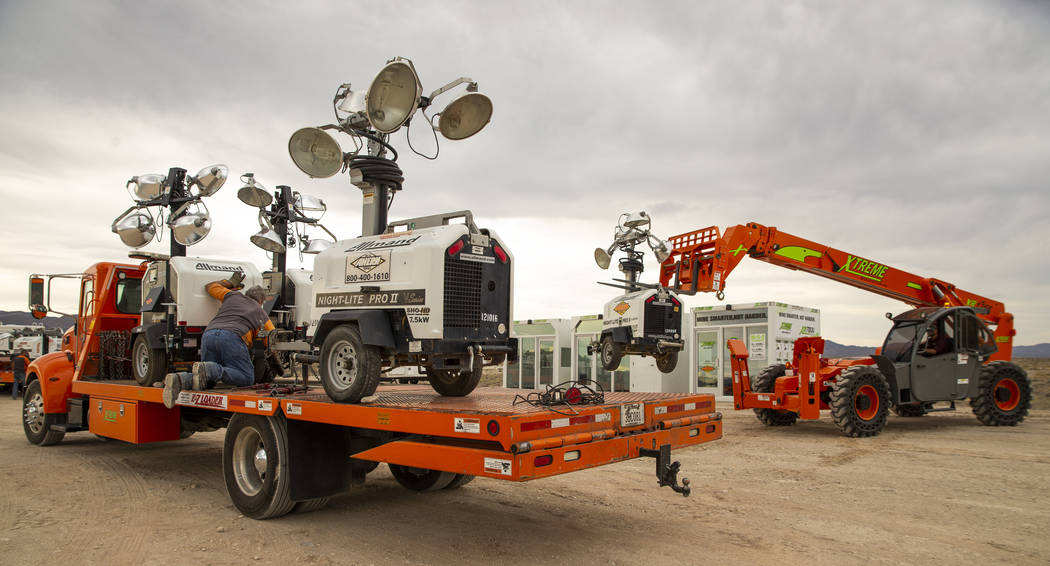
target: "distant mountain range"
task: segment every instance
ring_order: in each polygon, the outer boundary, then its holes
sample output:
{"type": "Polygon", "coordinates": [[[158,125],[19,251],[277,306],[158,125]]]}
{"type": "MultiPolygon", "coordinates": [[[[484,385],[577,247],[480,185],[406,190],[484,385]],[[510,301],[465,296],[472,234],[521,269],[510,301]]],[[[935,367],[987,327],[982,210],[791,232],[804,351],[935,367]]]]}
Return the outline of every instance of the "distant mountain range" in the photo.
{"type": "MultiPolygon", "coordinates": [[[[869,347],[840,344],[825,338],[825,346],[824,355],[831,358],[844,357],[860,357],[869,356],[875,353],[875,347],[869,347]]],[[[1050,343],[1042,343],[1040,344],[1025,346],[1014,346],[1012,354],[1014,358],[1050,358],[1050,343]]]]}
{"type": "Polygon", "coordinates": [[[11,311],[0,311],[0,324],[9,325],[16,325],[35,326],[43,324],[45,327],[58,329],[64,331],[74,324],[75,318],[71,316],[48,316],[40,320],[33,318],[29,312],[11,311]]]}

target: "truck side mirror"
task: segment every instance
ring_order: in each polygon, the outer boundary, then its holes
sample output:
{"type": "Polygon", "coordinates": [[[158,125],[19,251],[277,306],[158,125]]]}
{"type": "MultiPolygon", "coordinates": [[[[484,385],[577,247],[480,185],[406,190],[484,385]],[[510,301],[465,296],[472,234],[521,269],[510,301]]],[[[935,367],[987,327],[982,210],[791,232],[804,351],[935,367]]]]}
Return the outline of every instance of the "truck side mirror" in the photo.
{"type": "Polygon", "coordinates": [[[29,287],[29,307],[33,317],[39,319],[46,317],[48,310],[44,303],[44,278],[34,276],[30,278],[29,287]]]}

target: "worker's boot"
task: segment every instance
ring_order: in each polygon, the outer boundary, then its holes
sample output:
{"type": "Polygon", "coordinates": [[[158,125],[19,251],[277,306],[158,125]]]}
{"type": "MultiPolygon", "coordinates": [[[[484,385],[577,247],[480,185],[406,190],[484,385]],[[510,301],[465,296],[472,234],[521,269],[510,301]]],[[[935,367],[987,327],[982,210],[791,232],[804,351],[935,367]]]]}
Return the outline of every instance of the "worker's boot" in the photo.
{"type": "Polygon", "coordinates": [[[195,390],[204,390],[211,387],[211,384],[216,382],[221,374],[221,368],[216,362],[195,362],[192,367],[192,388],[195,390]]]}
{"type": "Polygon", "coordinates": [[[165,376],[164,381],[164,389],[162,395],[163,404],[168,408],[174,408],[178,399],[179,395],[183,389],[192,389],[192,375],[186,372],[179,372],[177,373],[170,373],[165,376]]]}

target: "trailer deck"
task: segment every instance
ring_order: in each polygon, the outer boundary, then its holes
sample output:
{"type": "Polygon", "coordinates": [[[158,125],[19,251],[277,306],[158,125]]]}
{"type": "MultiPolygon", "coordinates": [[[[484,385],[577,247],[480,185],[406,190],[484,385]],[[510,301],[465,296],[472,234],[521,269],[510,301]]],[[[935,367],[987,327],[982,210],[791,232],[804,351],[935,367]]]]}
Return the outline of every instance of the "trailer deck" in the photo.
{"type": "Polygon", "coordinates": [[[88,418],[90,432],[135,443],[178,439],[181,411],[208,411],[268,416],[283,415],[288,421],[384,432],[393,435],[390,441],[354,454],[352,458],[517,481],[524,481],[634,458],[665,446],[679,448],[718,439],[722,436],[721,415],[714,410],[713,396],[655,393],[606,393],[603,404],[541,407],[521,402],[523,391],[498,388],[480,388],[467,397],[442,397],[427,385],[384,385],[364,404],[333,403],[319,386],[304,387],[287,382],[244,388],[228,388],[182,392],[174,409],[163,407],[160,388],[139,386],[133,381],[91,381],[83,379],[73,381],[73,393],[89,397],[87,411],[103,418],[88,418]]]}

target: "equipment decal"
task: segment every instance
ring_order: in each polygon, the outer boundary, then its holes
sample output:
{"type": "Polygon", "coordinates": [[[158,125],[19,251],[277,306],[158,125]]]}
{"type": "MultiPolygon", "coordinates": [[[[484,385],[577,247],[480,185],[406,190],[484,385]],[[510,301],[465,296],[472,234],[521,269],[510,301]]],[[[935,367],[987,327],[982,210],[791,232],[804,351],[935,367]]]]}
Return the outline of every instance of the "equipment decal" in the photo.
{"type": "Polygon", "coordinates": [[[302,415],[302,405],[295,403],[287,403],[286,408],[287,414],[292,415],[302,415]]]}
{"type": "Polygon", "coordinates": [[[486,457],[484,460],[484,472],[510,476],[512,474],[512,463],[510,460],[506,460],[486,457]]]}
{"type": "Polygon", "coordinates": [[[630,305],[627,303],[622,301],[614,307],[613,310],[622,316],[626,312],[630,309],[630,305]]]}
{"type": "Polygon", "coordinates": [[[345,277],[345,283],[375,282],[382,281],[390,281],[390,249],[374,253],[370,251],[346,256],[345,277]]]}
{"type": "Polygon", "coordinates": [[[477,255],[470,253],[460,253],[459,258],[463,260],[468,261],[479,263],[494,264],[495,262],[495,258],[481,255],[477,255]]]}
{"type": "Polygon", "coordinates": [[[318,293],[315,300],[315,307],[343,307],[366,306],[409,305],[420,305],[425,304],[425,289],[411,289],[413,290],[392,291],[351,292],[335,293],[318,293]]]}
{"type": "Polygon", "coordinates": [[[454,432],[459,433],[480,434],[481,430],[480,419],[464,418],[455,418],[454,432]]]}
{"type": "Polygon", "coordinates": [[[228,400],[226,395],[222,395],[199,392],[192,392],[184,391],[179,393],[176,404],[181,405],[205,408],[218,409],[228,409],[228,400]]]}

